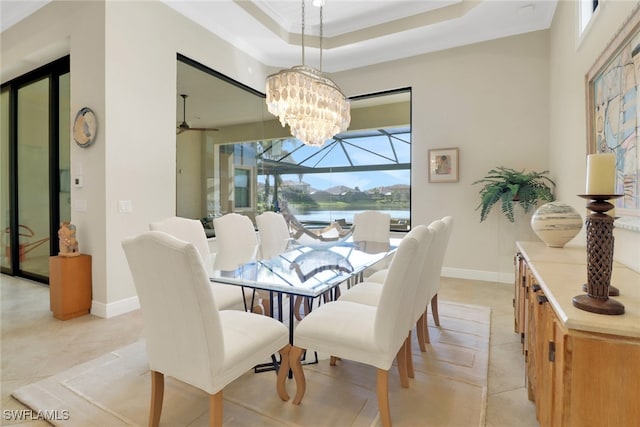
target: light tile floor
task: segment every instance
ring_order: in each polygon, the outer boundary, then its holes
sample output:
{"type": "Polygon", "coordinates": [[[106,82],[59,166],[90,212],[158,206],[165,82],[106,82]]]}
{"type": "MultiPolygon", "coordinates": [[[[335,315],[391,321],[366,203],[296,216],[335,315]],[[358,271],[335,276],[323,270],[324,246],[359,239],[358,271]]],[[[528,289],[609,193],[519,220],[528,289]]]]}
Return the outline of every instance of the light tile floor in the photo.
{"type": "MultiPolygon", "coordinates": [[[[9,395],[17,388],[39,380],[138,340],[142,334],[142,317],[138,310],[108,320],[89,315],[65,321],[55,320],[49,310],[49,296],[48,287],[33,282],[0,274],[1,306],[1,338],[0,347],[1,369],[2,425],[15,425],[16,421],[8,420],[7,411],[27,409],[9,395]]],[[[525,385],[524,363],[519,336],[513,332],[513,285],[499,283],[443,278],[439,299],[463,303],[490,306],[492,310],[491,340],[486,421],[487,427],[537,426],[534,404],[528,401],[525,385]]],[[[22,421],[19,426],[46,426],[45,421],[22,421]]]]}

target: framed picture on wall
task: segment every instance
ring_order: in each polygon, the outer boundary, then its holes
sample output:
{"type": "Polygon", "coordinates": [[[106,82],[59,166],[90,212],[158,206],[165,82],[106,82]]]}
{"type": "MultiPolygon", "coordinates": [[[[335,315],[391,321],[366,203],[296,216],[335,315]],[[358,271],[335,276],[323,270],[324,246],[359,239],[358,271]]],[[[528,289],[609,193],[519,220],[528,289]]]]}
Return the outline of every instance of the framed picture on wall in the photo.
{"type": "Polygon", "coordinates": [[[429,161],[428,180],[433,183],[458,182],[459,178],[459,163],[458,148],[444,148],[440,149],[432,149],[428,150],[429,161]]]}
{"type": "MultiPolygon", "coordinates": [[[[640,7],[636,7],[632,13],[586,75],[587,111],[587,153],[614,153],[616,160],[616,194],[624,195],[615,201],[616,216],[631,216],[635,224],[640,217],[640,165],[637,154],[639,148],[640,104],[640,7]]],[[[615,226],[623,226],[626,221],[617,221],[615,226]]]]}

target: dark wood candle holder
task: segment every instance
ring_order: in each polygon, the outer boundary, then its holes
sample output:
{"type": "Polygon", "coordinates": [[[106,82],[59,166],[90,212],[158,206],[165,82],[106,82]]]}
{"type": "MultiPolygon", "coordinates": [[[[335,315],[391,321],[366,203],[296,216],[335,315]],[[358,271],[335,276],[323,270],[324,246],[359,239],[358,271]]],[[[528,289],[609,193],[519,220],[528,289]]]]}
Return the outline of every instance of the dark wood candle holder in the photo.
{"type": "Polygon", "coordinates": [[[587,207],[591,212],[586,221],[587,235],[587,267],[588,277],[586,294],[575,296],[572,301],[574,306],[583,310],[600,314],[615,315],[623,314],[625,310],[624,305],[618,301],[610,299],[610,285],[612,270],[614,246],[613,228],[614,218],[604,213],[615,207],[606,200],[620,197],[623,195],[579,195],[579,197],[589,200],[587,207]]]}
{"type": "MultiPolygon", "coordinates": [[[[608,202],[602,203],[602,199],[598,196],[585,195],[581,195],[582,198],[590,199],[593,197],[599,197],[596,199],[592,199],[592,203],[597,203],[593,207],[592,211],[604,213],[610,210],[614,206],[608,202]]],[[[619,289],[613,285],[609,284],[609,296],[619,296],[620,294],[619,289]]],[[[614,238],[611,234],[611,244],[612,248],[611,253],[611,258],[613,258],[613,246],[614,238]]],[[[583,292],[588,292],[588,284],[586,282],[582,287],[583,292]]],[[[610,197],[613,198],[621,197],[621,195],[615,195],[610,197]]],[[[613,229],[613,221],[611,221],[610,227],[613,229]]],[[[590,209],[590,203],[586,206],[590,209]]]]}

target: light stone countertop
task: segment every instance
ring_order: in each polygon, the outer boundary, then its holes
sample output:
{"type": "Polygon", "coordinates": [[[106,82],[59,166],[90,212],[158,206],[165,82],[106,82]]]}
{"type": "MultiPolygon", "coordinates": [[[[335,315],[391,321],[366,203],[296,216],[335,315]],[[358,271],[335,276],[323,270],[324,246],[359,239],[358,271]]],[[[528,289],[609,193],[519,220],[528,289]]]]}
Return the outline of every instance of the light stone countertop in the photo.
{"type": "Polygon", "coordinates": [[[607,315],[592,313],[574,307],[572,303],[572,297],[586,293],[582,289],[582,285],[587,282],[586,249],[577,247],[551,248],[540,242],[517,242],[516,246],[526,260],[558,318],[563,322],[566,328],[574,330],[640,338],[640,273],[628,268],[621,264],[614,262],[611,284],[620,290],[620,296],[613,298],[625,305],[625,313],[621,315],[607,315]]]}

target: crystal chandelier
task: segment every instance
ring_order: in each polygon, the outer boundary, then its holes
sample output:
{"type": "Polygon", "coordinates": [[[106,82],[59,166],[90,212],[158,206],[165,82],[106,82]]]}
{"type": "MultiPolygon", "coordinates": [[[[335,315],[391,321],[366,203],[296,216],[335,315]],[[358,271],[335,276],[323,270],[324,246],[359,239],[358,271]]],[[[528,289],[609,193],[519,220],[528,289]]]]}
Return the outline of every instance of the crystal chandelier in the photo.
{"type": "Polygon", "coordinates": [[[302,64],[268,76],[266,82],[266,102],[268,111],[278,117],[283,128],[288,123],[292,135],[307,145],[316,146],[321,146],[329,139],[348,128],[350,121],[350,104],[348,100],[335,83],[330,79],[322,74],[322,2],[320,8],[320,71],[305,65],[304,46],[304,31],[305,1],[302,0],[302,64]]]}

